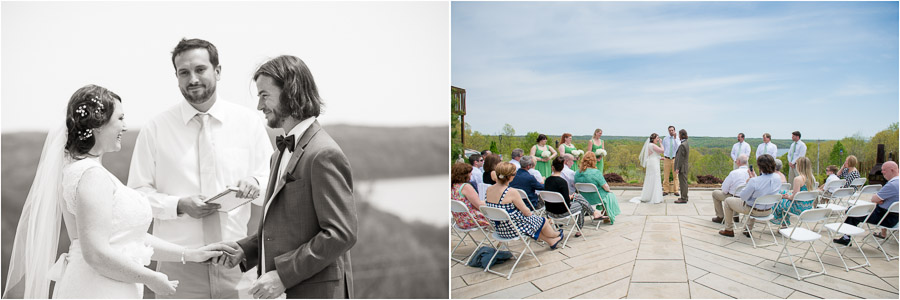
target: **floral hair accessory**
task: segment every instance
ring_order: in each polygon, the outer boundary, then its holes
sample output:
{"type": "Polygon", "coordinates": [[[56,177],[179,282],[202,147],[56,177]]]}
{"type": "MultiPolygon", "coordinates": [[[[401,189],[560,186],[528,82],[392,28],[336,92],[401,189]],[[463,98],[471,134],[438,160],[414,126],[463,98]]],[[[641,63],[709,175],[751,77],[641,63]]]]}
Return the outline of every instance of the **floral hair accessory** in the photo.
{"type": "Polygon", "coordinates": [[[499,174],[496,176],[500,179],[506,178],[505,177],[505,175],[499,174]]]}
{"type": "Polygon", "coordinates": [[[85,140],[89,138],[93,135],[93,129],[86,129],[82,131],[77,131],[79,141],[80,140],[85,140]]]}

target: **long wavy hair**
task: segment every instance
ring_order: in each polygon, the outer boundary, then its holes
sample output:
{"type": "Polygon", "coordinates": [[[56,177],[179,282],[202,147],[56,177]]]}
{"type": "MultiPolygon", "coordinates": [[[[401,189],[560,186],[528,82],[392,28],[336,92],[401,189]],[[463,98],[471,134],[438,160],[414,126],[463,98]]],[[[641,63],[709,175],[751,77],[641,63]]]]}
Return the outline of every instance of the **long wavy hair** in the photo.
{"type": "Polygon", "coordinates": [[[596,169],[596,166],[597,160],[593,152],[586,152],[579,163],[579,172],[584,172],[587,168],[592,168],[596,169]]]}
{"type": "Polygon", "coordinates": [[[812,190],[816,188],[815,176],[813,176],[812,167],[811,161],[806,157],[800,157],[797,161],[798,172],[805,177],[804,183],[808,190],[812,190]]]}

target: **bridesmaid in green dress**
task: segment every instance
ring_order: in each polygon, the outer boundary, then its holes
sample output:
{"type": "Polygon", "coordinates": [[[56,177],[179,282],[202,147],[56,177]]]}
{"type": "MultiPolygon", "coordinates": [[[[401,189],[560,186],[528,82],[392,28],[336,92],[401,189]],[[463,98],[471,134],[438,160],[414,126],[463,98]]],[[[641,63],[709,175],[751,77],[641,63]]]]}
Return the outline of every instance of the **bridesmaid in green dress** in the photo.
{"type": "Polygon", "coordinates": [[[580,167],[574,178],[576,183],[593,183],[598,189],[598,193],[582,193],[582,196],[590,203],[594,205],[602,203],[611,224],[613,224],[616,216],[621,213],[615,194],[611,193],[610,189],[603,175],[599,170],[595,168],[596,160],[595,156],[591,153],[585,153],[584,157],[581,162],[582,167],[580,167]]]}
{"type": "Polygon", "coordinates": [[[563,153],[572,154],[576,158],[574,163],[571,168],[573,170],[577,172],[580,158],[576,155],[571,152],[578,149],[572,144],[572,134],[568,133],[564,133],[560,139],[560,144],[558,148],[559,153],[563,153]]]}
{"type": "MultiPolygon", "coordinates": [[[[590,143],[590,148],[589,152],[595,153],[599,149],[605,149],[605,142],[600,138],[602,135],[602,130],[598,128],[594,132],[593,137],[590,143]]],[[[605,157],[599,157],[596,164],[596,168],[602,173],[604,172],[604,163],[605,157]]]]}
{"type": "Polygon", "coordinates": [[[539,134],[535,145],[531,148],[530,155],[536,159],[536,165],[535,169],[539,171],[541,175],[545,178],[549,177],[551,174],[551,161],[558,156],[557,151],[547,145],[548,137],[543,134],[539,134]]]}

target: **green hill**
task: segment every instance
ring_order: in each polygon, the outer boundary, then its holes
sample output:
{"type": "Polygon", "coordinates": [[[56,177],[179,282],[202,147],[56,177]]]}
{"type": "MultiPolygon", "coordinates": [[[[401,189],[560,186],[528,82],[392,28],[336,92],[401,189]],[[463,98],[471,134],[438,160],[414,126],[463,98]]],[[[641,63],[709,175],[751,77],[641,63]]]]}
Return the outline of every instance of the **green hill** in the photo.
{"type": "MultiPolygon", "coordinates": [[[[355,285],[355,298],[448,298],[449,271],[446,256],[449,247],[445,228],[417,222],[408,223],[357,198],[359,218],[358,242],[351,252],[355,285]]],[[[448,144],[447,127],[415,127],[403,128],[336,125],[324,127],[341,147],[350,161],[355,181],[441,174],[448,174],[448,165],[436,162],[446,160],[448,144]]],[[[46,133],[35,132],[3,133],[0,152],[2,203],[2,283],[5,287],[13,239],[21,210],[35,174],[46,133]]],[[[132,153],[137,134],[136,130],[124,134],[121,152],[105,154],[104,165],[115,175],[126,183],[132,153]]],[[[63,229],[60,245],[60,253],[65,252],[70,244],[63,229]]],[[[269,134],[274,146],[274,136],[281,131],[270,130],[269,134]]],[[[436,207],[444,207],[442,203],[435,203],[436,207]]],[[[152,299],[152,292],[144,295],[152,299]]]]}

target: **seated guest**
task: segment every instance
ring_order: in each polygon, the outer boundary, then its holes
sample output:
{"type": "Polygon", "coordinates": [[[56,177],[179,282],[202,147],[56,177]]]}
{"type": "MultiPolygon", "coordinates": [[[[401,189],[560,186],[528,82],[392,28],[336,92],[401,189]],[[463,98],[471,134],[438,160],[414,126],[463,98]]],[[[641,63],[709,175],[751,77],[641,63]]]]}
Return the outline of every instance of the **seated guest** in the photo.
{"type": "Polygon", "coordinates": [[[777,158],[775,158],[776,168],[775,174],[780,177],[780,179],[782,183],[786,183],[787,181],[786,177],[781,171],[783,167],[783,164],[781,160],[777,158]]]}
{"type": "MultiPolygon", "coordinates": [[[[776,195],[780,189],[781,185],[780,179],[774,174],[775,170],[775,159],[771,156],[766,154],[761,156],[757,160],[757,165],[762,174],[758,176],[753,172],[749,172],[750,178],[745,187],[740,194],[740,198],[732,197],[725,199],[724,214],[725,228],[718,233],[721,235],[732,237],[734,236],[733,227],[734,227],[733,218],[735,212],[746,214],[751,213],[751,207],[753,207],[757,198],[767,195],[776,195]]],[[[753,215],[762,216],[769,214],[774,205],[756,206],[753,215]]],[[[753,226],[753,219],[749,219],[748,225],[751,230],[753,226]]],[[[745,236],[749,236],[749,232],[745,232],[745,236]]]]}
{"type": "Polygon", "coordinates": [[[521,158],[524,154],[524,150],[520,149],[521,148],[517,148],[512,150],[511,154],[511,158],[509,162],[516,166],[517,169],[521,168],[521,164],[520,162],[521,158]]]}
{"type": "MultiPolygon", "coordinates": [[[[716,217],[711,220],[717,223],[722,223],[724,216],[723,203],[726,198],[730,197],[734,197],[735,192],[738,187],[746,184],[750,176],[747,163],[748,163],[748,155],[742,154],[736,158],[737,169],[732,170],[723,182],[720,190],[714,190],[712,194],[716,217]]],[[[734,216],[734,222],[738,222],[738,217],[734,216]]]]}
{"type": "Polygon", "coordinates": [[[575,175],[575,183],[591,183],[598,187],[598,193],[581,193],[591,205],[596,205],[602,203],[611,224],[613,224],[615,218],[620,212],[617,199],[615,194],[611,193],[608,185],[602,173],[596,167],[596,156],[592,153],[586,153],[579,164],[579,171],[575,175]]]}
{"type": "Polygon", "coordinates": [[[530,156],[525,156],[520,159],[521,168],[517,169],[515,178],[509,184],[509,186],[518,189],[523,190],[527,196],[534,209],[538,209],[543,207],[538,198],[535,191],[544,189],[544,185],[536,180],[529,172],[529,170],[534,168],[535,163],[530,156]]]}
{"type": "Polygon", "coordinates": [[[828,191],[825,191],[824,188],[826,186],[830,183],[834,181],[841,180],[836,174],[838,170],[837,166],[833,165],[826,166],[826,171],[827,177],[825,183],[820,186],[817,190],[826,192],[826,196],[831,194],[840,187],[836,186],[830,187],[828,191]]]}
{"type": "MultiPolygon", "coordinates": [[[[873,197],[869,200],[877,205],[873,212],[867,217],[848,217],[845,221],[845,223],[856,226],[865,219],[868,224],[877,224],[884,216],[884,221],[880,223],[881,226],[888,227],[892,227],[896,225],[898,221],[898,213],[889,213],[886,218],[884,215],[892,204],[898,201],[898,189],[900,189],[898,185],[899,174],[897,162],[889,161],[882,164],[882,174],[888,181],[878,193],[872,196],[873,197]]],[[[838,239],[833,242],[849,246],[850,241],[849,237],[845,235],[838,239]]],[[[877,233],[873,236],[884,239],[886,236],[886,230],[882,229],[881,234],[877,233]]]]}
{"type": "Polygon", "coordinates": [[[793,206],[791,203],[795,195],[802,191],[808,191],[810,187],[815,187],[815,178],[813,174],[811,161],[806,157],[800,157],[796,162],[798,174],[792,183],[793,190],[789,193],[783,194],[781,201],[774,212],[774,217],[770,222],[774,224],[782,224],[782,228],[790,225],[790,218],[785,216],[789,210],[793,215],[798,215],[804,211],[814,207],[815,203],[815,199],[807,201],[793,201],[793,206]],[[783,218],[785,223],[781,223],[783,218]]]}
{"type": "Polygon", "coordinates": [[[856,168],[858,161],[854,155],[849,155],[845,160],[845,162],[842,166],[839,173],[838,172],[838,177],[846,181],[842,188],[850,187],[851,182],[856,179],[860,178],[860,174],[856,168]]]}
{"type": "Polygon", "coordinates": [[[568,185],[568,189],[571,191],[576,191],[574,184],[575,184],[575,172],[572,168],[575,159],[573,155],[569,154],[564,154],[560,156],[564,159],[564,163],[566,168],[562,170],[560,176],[567,181],[568,185]]]}
{"type": "MultiPolygon", "coordinates": [[[[565,165],[565,159],[561,157],[556,157],[551,163],[552,170],[551,175],[545,180],[545,191],[557,192],[562,195],[572,214],[580,216],[586,216],[591,215],[595,220],[603,218],[601,211],[595,210],[583,197],[575,193],[575,189],[569,190],[567,181],[561,177],[562,170],[568,169],[565,165]]],[[[566,208],[560,203],[546,203],[546,210],[551,217],[557,218],[561,218],[568,215],[566,208]]],[[[584,218],[579,216],[576,221],[579,228],[583,228],[584,218]]],[[[575,236],[579,237],[581,233],[576,233],[575,236]]]]}
{"type": "MultiPolygon", "coordinates": [[[[517,192],[510,189],[509,183],[517,177],[517,172],[515,166],[510,163],[504,162],[499,164],[495,169],[495,173],[497,178],[497,183],[487,189],[486,204],[489,207],[499,208],[505,210],[510,216],[516,227],[523,234],[537,240],[541,240],[547,243],[554,250],[563,238],[563,230],[555,231],[550,223],[545,218],[534,215],[517,192]]],[[[515,230],[506,226],[501,226],[495,223],[494,227],[498,230],[497,234],[504,238],[511,238],[515,237],[515,230]]]]}
{"type": "Polygon", "coordinates": [[[497,155],[493,154],[489,154],[484,157],[484,161],[483,168],[484,166],[483,181],[486,184],[495,184],[495,176],[493,173],[495,166],[501,162],[501,158],[497,155]]]}
{"type": "MultiPolygon", "coordinates": [[[[545,179],[543,175],[538,170],[537,171],[536,166],[527,170],[539,183],[544,184],[545,179]]],[[[525,156],[530,158],[530,160],[536,164],[538,160],[533,156],[525,156]]]]}
{"type": "Polygon", "coordinates": [[[453,213],[456,221],[456,225],[463,229],[469,229],[478,226],[485,228],[489,228],[488,220],[482,214],[479,209],[484,203],[480,200],[476,191],[467,181],[473,168],[469,165],[464,163],[456,163],[451,168],[451,199],[465,203],[470,213],[475,219],[477,223],[463,213],[453,213]]]}
{"type": "Polygon", "coordinates": [[[469,182],[471,183],[477,192],[480,185],[484,183],[483,178],[483,171],[482,166],[483,168],[484,161],[483,157],[479,154],[474,154],[469,157],[469,163],[472,167],[472,170],[469,182]]]}

